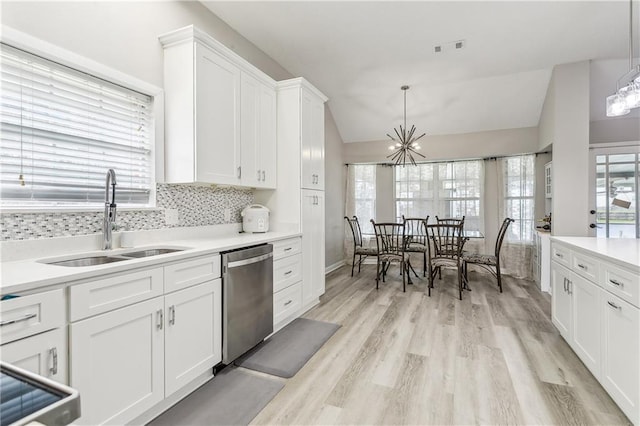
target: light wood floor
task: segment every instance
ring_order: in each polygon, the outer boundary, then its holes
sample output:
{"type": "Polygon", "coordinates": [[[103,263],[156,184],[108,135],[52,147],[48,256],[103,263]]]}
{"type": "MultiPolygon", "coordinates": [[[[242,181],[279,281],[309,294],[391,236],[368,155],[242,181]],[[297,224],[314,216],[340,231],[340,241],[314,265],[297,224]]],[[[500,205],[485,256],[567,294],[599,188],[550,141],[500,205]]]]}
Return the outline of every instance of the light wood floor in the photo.
{"type": "Polygon", "coordinates": [[[416,279],[403,294],[396,266],[391,271],[391,278],[376,292],[374,283],[375,266],[365,265],[360,275],[350,278],[350,268],[344,267],[327,275],[326,290],[319,306],[308,312],[305,317],[342,324],[341,328],[285,386],[254,420],[253,424],[527,424],[577,424],[629,424],[628,420],[559,335],[550,321],[550,299],[540,293],[532,282],[507,277],[504,282],[504,293],[500,294],[494,280],[488,275],[470,272],[471,292],[464,292],[462,301],[458,300],[454,272],[446,272],[428,298],[425,293],[426,279],[416,279]]]}

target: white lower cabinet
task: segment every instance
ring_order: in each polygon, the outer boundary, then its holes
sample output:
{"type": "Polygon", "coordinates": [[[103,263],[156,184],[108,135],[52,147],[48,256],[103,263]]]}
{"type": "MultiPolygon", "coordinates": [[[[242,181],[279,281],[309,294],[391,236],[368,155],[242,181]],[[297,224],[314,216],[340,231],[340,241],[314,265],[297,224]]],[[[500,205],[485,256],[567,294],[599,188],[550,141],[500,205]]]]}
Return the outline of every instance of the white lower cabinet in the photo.
{"type": "Polygon", "coordinates": [[[551,267],[552,305],[552,321],[561,334],[567,341],[571,341],[572,304],[572,298],[568,289],[568,283],[570,280],[570,271],[562,266],[554,262],[551,267]]]}
{"type": "Polygon", "coordinates": [[[573,349],[597,379],[600,374],[600,330],[601,326],[600,307],[600,297],[602,290],[596,285],[574,274],[569,285],[569,291],[573,300],[572,325],[573,330],[572,343],[573,349]]]}
{"type": "Polygon", "coordinates": [[[585,253],[554,241],[552,245],[551,283],[552,287],[552,321],[563,337],[586,366],[599,381],[613,399],[634,424],[640,424],[640,309],[632,304],[640,286],[640,274],[614,265],[604,258],[598,258],[596,253],[585,253]]]}
{"type": "Polygon", "coordinates": [[[144,271],[136,271],[76,285],[70,288],[70,311],[88,315],[70,324],[69,340],[70,354],[70,385],[80,391],[82,415],[77,424],[95,425],[100,424],[127,424],[138,417],[156,409],[156,405],[209,372],[221,359],[222,352],[221,301],[221,285],[218,254],[172,264],[151,270],[154,274],[149,275],[144,271]],[[110,311],[90,316],[95,310],[84,309],[96,297],[86,297],[85,288],[90,288],[93,293],[108,295],[99,299],[107,301],[110,306],[118,306],[110,311]],[[136,289],[135,285],[121,287],[120,298],[112,289],[119,282],[126,284],[137,283],[142,274],[144,279],[141,294],[155,296],[132,304],[131,292],[136,289]],[[150,288],[160,289],[149,293],[150,288]]]}
{"type": "Polygon", "coordinates": [[[158,297],[74,323],[70,325],[70,385],[78,390],[81,396],[81,417],[75,423],[85,425],[110,424],[124,424],[152,407],[164,398],[164,328],[163,319],[164,297],[158,297]]]}
{"type": "Polygon", "coordinates": [[[15,366],[40,375],[63,384],[67,384],[67,340],[66,327],[53,330],[6,344],[0,348],[2,360],[15,366]]]}
{"type": "Polygon", "coordinates": [[[636,425],[640,422],[640,407],[639,403],[640,397],[640,362],[640,310],[627,302],[609,293],[604,293],[601,301],[602,311],[602,368],[600,380],[604,387],[623,410],[636,425]]]}
{"type": "Polygon", "coordinates": [[[325,283],[324,222],[325,214],[324,191],[308,190],[302,190],[302,234],[303,289],[302,293],[303,301],[303,306],[306,307],[311,304],[323,294],[325,290],[325,283]]]}
{"type": "Polygon", "coordinates": [[[221,361],[221,317],[220,313],[221,299],[221,280],[217,279],[165,296],[166,327],[165,332],[165,397],[167,397],[221,361]]]}

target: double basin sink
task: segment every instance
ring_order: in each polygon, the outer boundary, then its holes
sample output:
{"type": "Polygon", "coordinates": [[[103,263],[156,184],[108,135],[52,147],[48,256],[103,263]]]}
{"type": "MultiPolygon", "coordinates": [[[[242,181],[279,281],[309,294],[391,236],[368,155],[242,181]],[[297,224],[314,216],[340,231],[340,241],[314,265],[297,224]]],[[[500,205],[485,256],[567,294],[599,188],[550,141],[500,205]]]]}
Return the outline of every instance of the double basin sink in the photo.
{"type": "Polygon", "coordinates": [[[183,248],[155,248],[151,249],[148,249],[122,253],[115,255],[108,255],[85,256],[59,261],[43,261],[42,263],[61,266],[72,267],[80,267],[100,265],[110,263],[124,261],[133,259],[142,258],[176,252],[186,250],[183,248]]]}

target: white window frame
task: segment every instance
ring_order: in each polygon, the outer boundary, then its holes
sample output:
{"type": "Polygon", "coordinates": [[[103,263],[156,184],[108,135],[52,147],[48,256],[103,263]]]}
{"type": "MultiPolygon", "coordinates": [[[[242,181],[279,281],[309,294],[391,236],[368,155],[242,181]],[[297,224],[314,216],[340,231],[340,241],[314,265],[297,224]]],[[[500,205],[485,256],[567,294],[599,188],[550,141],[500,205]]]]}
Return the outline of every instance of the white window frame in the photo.
{"type": "MultiPolygon", "coordinates": [[[[124,208],[134,210],[155,209],[156,203],[156,183],[164,181],[164,93],[163,89],[103,64],[75,53],[53,44],[7,26],[0,26],[0,41],[11,46],[60,64],[94,76],[107,81],[153,97],[154,121],[151,137],[151,162],[149,204],[145,207],[124,208]]],[[[2,208],[3,212],[11,213],[28,212],[64,211],[101,211],[103,206],[39,206],[31,208],[27,206],[14,208],[10,207],[2,208]]]]}
{"type": "MultiPolygon", "coordinates": [[[[444,217],[443,213],[439,212],[439,207],[442,202],[451,201],[458,201],[462,202],[469,201],[478,201],[479,205],[479,213],[477,217],[478,231],[484,233],[484,198],[485,194],[484,169],[484,161],[481,159],[466,159],[464,160],[459,160],[441,161],[425,163],[419,163],[418,166],[430,164],[433,168],[432,176],[433,188],[433,198],[399,198],[396,190],[397,186],[396,170],[393,171],[393,190],[394,212],[397,220],[401,221],[401,216],[398,210],[398,201],[408,201],[412,200],[416,201],[431,202],[437,212],[428,212],[430,216],[429,223],[435,223],[435,216],[444,217]],[[440,197],[438,189],[440,180],[439,175],[439,166],[454,164],[460,162],[477,162],[480,167],[480,174],[479,178],[480,189],[480,193],[478,197],[440,197]]],[[[471,229],[466,226],[467,229],[471,229]]]]}
{"type": "MultiPolygon", "coordinates": [[[[531,178],[533,183],[533,190],[531,195],[523,196],[524,195],[514,196],[507,195],[507,187],[508,181],[506,173],[502,170],[499,172],[504,173],[503,192],[503,215],[506,217],[510,217],[518,223],[522,221],[522,217],[515,218],[508,215],[507,209],[508,201],[518,200],[522,201],[529,200],[532,202],[530,225],[529,227],[520,227],[521,231],[517,239],[509,238],[512,234],[511,230],[507,231],[506,240],[512,243],[532,244],[534,240],[535,218],[535,196],[536,190],[535,186],[536,176],[536,167],[535,154],[524,154],[522,155],[512,156],[504,158],[504,167],[506,167],[506,162],[511,159],[527,157],[532,157],[532,174],[531,178]],[[531,238],[527,239],[523,233],[528,229],[531,238]]],[[[524,186],[521,182],[521,188],[524,186]]],[[[513,225],[510,229],[514,229],[513,225]]]]}
{"type": "Polygon", "coordinates": [[[368,201],[372,202],[373,206],[373,214],[370,218],[362,217],[358,217],[359,222],[362,233],[367,234],[372,234],[374,233],[372,224],[369,220],[376,217],[376,200],[377,188],[376,184],[377,174],[377,166],[374,164],[354,164],[350,167],[354,167],[354,174],[353,172],[354,180],[353,184],[354,186],[354,212],[358,212],[357,206],[359,201],[368,201]],[[374,171],[374,179],[373,183],[374,187],[374,194],[373,198],[358,197],[358,194],[356,189],[358,180],[356,176],[356,167],[372,167],[374,171]]]}

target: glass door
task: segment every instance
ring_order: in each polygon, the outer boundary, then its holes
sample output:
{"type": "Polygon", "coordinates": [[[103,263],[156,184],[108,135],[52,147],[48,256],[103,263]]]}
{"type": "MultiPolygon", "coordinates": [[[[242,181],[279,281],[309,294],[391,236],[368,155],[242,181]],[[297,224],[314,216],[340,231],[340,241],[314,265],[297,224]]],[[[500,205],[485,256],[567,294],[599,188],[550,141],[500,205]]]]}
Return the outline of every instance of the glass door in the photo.
{"type": "Polygon", "coordinates": [[[594,230],[593,235],[598,237],[611,238],[640,238],[639,217],[637,202],[639,195],[640,147],[636,146],[592,149],[593,165],[595,169],[594,178],[595,187],[592,191],[592,197],[594,208],[591,212],[591,222],[590,227],[594,230]]]}

